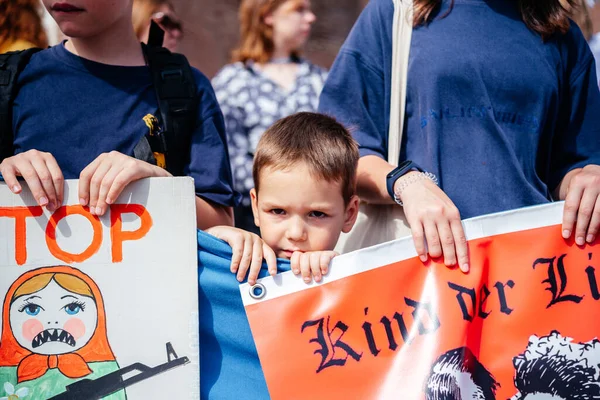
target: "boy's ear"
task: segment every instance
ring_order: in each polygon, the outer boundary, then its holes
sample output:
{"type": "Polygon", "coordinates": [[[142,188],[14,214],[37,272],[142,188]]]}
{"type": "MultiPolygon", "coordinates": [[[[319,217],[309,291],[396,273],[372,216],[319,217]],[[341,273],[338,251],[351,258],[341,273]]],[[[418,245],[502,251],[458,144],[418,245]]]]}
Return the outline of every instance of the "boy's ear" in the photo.
{"type": "Polygon", "coordinates": [[[358,215],[359,207],[359,199],[357,195],[353,195],[347,205],[345,211],[345,218],[343,227],[341,232],[347,233],[351,230],[356,221],[358,215]]]}
{"type": "Polygon", "coordinates": [[[251,202],[252,210],[254,218],[254,222],[257,227],[260,227],[260,221],[258,217],[259,215],[258,211],[257,198],[257,193],[255,188],[252,188],[250,191],[251,202]]]}

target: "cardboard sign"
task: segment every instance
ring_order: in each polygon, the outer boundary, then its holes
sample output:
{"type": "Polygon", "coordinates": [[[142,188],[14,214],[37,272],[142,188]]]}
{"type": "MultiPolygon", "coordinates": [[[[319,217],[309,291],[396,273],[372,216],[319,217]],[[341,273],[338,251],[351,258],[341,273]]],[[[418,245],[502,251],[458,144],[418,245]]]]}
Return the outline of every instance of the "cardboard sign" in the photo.
{"type": "Polygon", "coordinates": [[[271,397],[275,399],[503,399],[600,399],[600,256],[597,243],[580,247],[561,238],[562,202],[464,221],[469,242],[471,272],[467,274],[444,267],[442,259],[422,263],[417,257],[410,237],[337,257],[322,284],[306,285],[291,273],[260,280],[261,287],[240,286],[243,299],[271,397]]]}
{"type": "Polygon", "coordinates": [[[3,302],[0,326],[0,397],[35,399],[139,399],[162,398],[199,399],[199,391],[197,278],[195,198],[193,180],[189,178],[153,178],[130,184],[102,218],[91,215],[87,207],[78,206],[77,181],[66,181],[64,205],[52,213],[39,207],[26,188],[21,195],[12,194],[4,183],[0,183],[0,298],[3,302]]]}

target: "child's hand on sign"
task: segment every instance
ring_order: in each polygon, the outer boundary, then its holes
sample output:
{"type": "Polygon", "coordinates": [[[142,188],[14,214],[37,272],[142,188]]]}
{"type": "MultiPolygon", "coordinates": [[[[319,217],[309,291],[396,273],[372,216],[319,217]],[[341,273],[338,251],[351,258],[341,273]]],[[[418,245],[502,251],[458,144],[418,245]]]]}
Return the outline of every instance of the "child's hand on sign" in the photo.
{"type": "Polygon", "coordinates": [[[84,206],[89,206],[91,213],[99,216],[104,215],[108,208],[117,198],[125,187],[130,183],[143,178],[154,177],[168,177],[172,175],[164,169],[146,162],[139,160],[116,151],[108,153],[104,153],[100,155],[81,172],[79,182],[79,194],[80,204],[84,206]]]}
{"type": "Polygon", "coordinates": [[[303,252],[297,251],[292,254],[291,260],[291,268],[294,274],[301,275],[306,283],[311,283],[311,274],[314,278],[315,282],[320,282],[324,274],[325,276],[328,272],[329,265],[332,259],[339,254],[334,251],[317,251],[303,252]]]}
{"type": "Polygon", "coordinates": [[[274,276],[277,272],[277,264],[275,252],[256,234],[240,229],[228,226],[215,226],[204,231],[228,243],[232,249],[232,258],[230,268],[231,272],[237,275],[237,280],[242,282],[248,273],[248,282],[251,286],[255,284],[260,271],[263,259],[263,257],[266,261],[270,275],[274,276]]]}
{"type": "Polygon", "coordinates": [[[16,177],[21,176],[27,184],[37,202],[40,206],[45,207],[50,211],[53,211],[61,206],[63,201],[63,194],[64,178],[61,170],[52,154],[35,150],[31,150],[6,158],[0,165],[0,171],[6,183],[13,193],[18,194],[22,191],[22,187],[16,177]]]}

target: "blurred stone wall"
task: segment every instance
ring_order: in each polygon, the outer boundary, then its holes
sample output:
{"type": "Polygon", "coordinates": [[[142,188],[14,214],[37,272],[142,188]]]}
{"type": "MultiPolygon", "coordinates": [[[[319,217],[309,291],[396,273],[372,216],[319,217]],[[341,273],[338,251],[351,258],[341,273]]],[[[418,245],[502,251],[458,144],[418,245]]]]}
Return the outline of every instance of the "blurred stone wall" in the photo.
{"type": "MultiPolygon", "coordinates": [[[[185,26],[185,35],[179,50],[189,58],[192,64],[211,77],[217,72],[219,68],[228,62],[231,51],[237,43],[239,30],[238,23],[238,8],[241,0],[173,0],[178,14],[183,19],[185,26]]],[[[317,20],[313,26],[313,31],[306,50],[305,55],[313,62],[326,67],[330,66],[350,29],[367,0],[313,0],[312,4],[317,20]]]]}

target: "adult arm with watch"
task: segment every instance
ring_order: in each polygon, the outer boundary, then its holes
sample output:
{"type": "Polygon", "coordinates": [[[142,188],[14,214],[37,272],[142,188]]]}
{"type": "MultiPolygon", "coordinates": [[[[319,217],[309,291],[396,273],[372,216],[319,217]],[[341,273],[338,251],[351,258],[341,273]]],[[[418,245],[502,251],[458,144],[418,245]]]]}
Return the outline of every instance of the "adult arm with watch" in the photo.
{"type": "MultiPolygon", "coordinates": [[[[380,7],[385,2],[371,1],[367,5],[340,51],[333,65],[320,98],[319,111],[334,116],[347,127],[353,128],[353,134],[359,143],[360,158],[358,165],[358,195],[365,201],[375,204],[395,204],[387,190],[387,176],[395,167],[384,160],[387,149],[387,134],[389,125],[391,60],[390,56],[393,6],[391,1],[380,7]]],[[[468,251],[459,213],[454,204],[442,190],[431,180],[413,178],[418,172],[409,172],[396,181],[396,187],[403,186],[401,197],[407,219],[412,231],[416,249],[421,259],[426,261],[428,252],[433,257],[444,256],[445,265],[452,266],[459,264],[464,271],[468,270],[468,251]]]]}
{"type": "MultiPolygon", "coordinates": [[[[461,222],[460,213],[452,201],[424,171],[410,170],[398,177],[393,184],[393,192],[399,201],[403,202],[404,211],[412,232],[413,239],[417,253],[422,261],[427,261],[427,254],[434,258],[443,256],[445,265],[452,267],[458,265],[463,272],[469,272],[469,262],[467,242],[461,222]]],[[[361,199],[373,204],[394,204],[394,200],[388,191],[388,174],[395,170],[393,166],[380,157],[373,155],[367,155],[359,158],[358,171],[358,194],[361,199]]]]}
{"type": "MultiPolygon", "coordinates": [[[[413,234],[419,255],[423,256],[425,240],[432,256],[443,254],[446,263],[451,265],[455,260],[465,269],[468,265],[464,232],[459,223],[459,214],[467,218],[565,199],[563,238],[574,238],[578,245],[595,242],[600,231],[600,118],[598,113],[600,98],[592,54],[580,30],[570,22],[557,1],[553,1],[556,12],[550,20],[543,6],[518,7],[522,2],[504,2],[499,6],[457,4],[438,15],[434,7],[446,8],[446,2],[415,0],[415,10],[431,10],[430,18],[421,13],[420,23],[427,23],[427,29],[414,29],[412,39],[416,45],[409,64],[405,124],[400,160],[413,159],[440,175],[443,191],[428,180],[412,178],[420,172],[408,172],[394,183],[413,234]],[[511,37],[501,52],[489,49],[494,37],[511,37]],[[477,47],[472,59],[464,60],[461,50],[477,47]],[[431,54],[446,54],[432,63],[431,54]],[[517,16],[508,26],[505,15],[517,16]],[[514,52],[514,42],[522,43],[523,47],[514,52]],[[553,40],[538,40],[551,33],[553,40]],[[482,31],[495,32],[488,37],[482,31]],[[520,67],[527,58],[527,68],[520,67]],[[532,31],[539,37],[532,40],[532,31]]],[[[372,0],[365,7],[334,62],[320,99],[319,111],[332,115],[351,128],[359,146],[358,194],[368,202],[392,204],[393,200],[387,192],[386,177],[395,168],[384,160],[388,154],[391,98],[392,51],[393,2],[385,0],[372,0]]]]}

